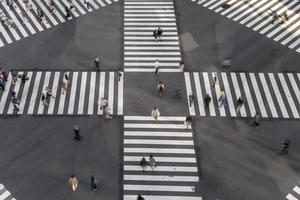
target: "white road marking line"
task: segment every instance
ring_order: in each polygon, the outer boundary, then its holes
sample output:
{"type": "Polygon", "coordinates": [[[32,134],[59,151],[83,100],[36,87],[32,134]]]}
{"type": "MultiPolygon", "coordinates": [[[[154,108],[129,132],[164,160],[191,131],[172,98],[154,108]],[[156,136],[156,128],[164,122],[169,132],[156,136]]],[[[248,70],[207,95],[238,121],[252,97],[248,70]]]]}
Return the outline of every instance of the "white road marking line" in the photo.
{"type": "MultiPolygon", "coordinates": [[[[236,73],[231,72],[231,77],[232,81],[236,96],[236,100],[237,99],[240,97],[242,97],[240,90],[240,89],[237,79],[236,73]]],[[[246,117],[247,116],[244,104],[243,104],[240,109],[240,114],[242,117],[246,117]]]]}
{"type": "Polygon", "coordinates": [[[77,82],[78,76],[78,72],[73,72],[73,76],[71,84],[72,84],[71,88],[70,97],[69,101],[68,114],[73,114],[74,112],[75,100],[76,96],[77,82]]]}
{"type": "Polygon", "coordinates": [[[299,105],[300,103],[300,93],[299,88],[296,82],[292,73],[289,73],[287,74],[288,76],[293,89],[294,93],[297,98],[298,102],[299,105]]]}
{"type": "Polygon", "coordinates": [[[152,46],[124,46],[124,50],[171,50],[176,51],[174,50],[179,50],[181,49],[177,46],[156,46],[158,47],[152,46]]]}
{"type": "MultiPolygon", "coordinates": [[[[182,186],[164,185],[136,185],[124,184],[123,188],[125,192],[126,191],[131,191],[129,190],[138,191],[156,191],[179,192],[194,192],[194,189],[190,186],[182,186]]],[[[139,170],[141,170],[141,167],[139,167],[139,170]]],[[[156,169],[155,171],[157,171],[156,169]]]]}
{"type": "MultiPolygon", "coordinates": [[[[16,95],[17,99],[19,95],[19,92],[21,84],[21,80],[18,80],[15,84],[13,91],[15,91],[16,95]]],[[[12,101],[9,105],[9,107],[7,113],[8,114],[13,114],[14,108],[12,101]]],[[[23,75],[23,72],[19,72],[18,75],[23,75]]]]}
{"type": "Polygon", "coordinates": [[[124,2],[125,5],[173,5],[173,2],[169,1],[171,2],[156,2],[158,1],[154,2],[149,2],[151,1],[145,2],[141,2],[135,1],[137,2],[124,2]]]}
{"type": "MultiPolygon", "coordinates": [[[[104,98],[105,84],[105,72],[101,72],[100,75],[99,91],[99,96],[98,101],[100,101],[102,97],[103,98],[104,98]]],[[[98,116],[99,114],[102,115],[103,113],[103,111],[101,110],[99,105],[97,106],[98,116]]]]}
{"type": "Polygon", "coordinates": [[[56,100],[57,95],[57,91],[61,91],[59,89],[59,82],[60,72],[55,72],[54,74],[54,78],[52,88],[52,93],[55,98],[56,99],[52,99],[52,101],[50,101],[48,109],[48,114],[53,114],[54,110],[54,108],[56,100]]]}
{"type": "Polygon", "coordinates": [[[215,110],[214,103],[211,90],[209,80],[208,74],[207,72],[203,72],[204,85],[205,85],[206,94],[210,94],[208,95],[210,96],[212,100],[211,99],[211,103],[209,103],[209,106],[210,116],[216,116],[215,110]]]}
{"type": "MultiPolygon", "coordinates": [[[[22,20],[23,16],[22,18],[22,12],[19,7],[18,4],[15,3],[14,6],[16,12],[22,21],[23,19],[22,20]]],[[[23,23],[28,29],[31,33],[31,34],[35,34],[36,32],[30,23],[25,23],[27,22],[24,23],[23,21],[23,23]]]]}
{"type": "MultiPolygon", "coordinates": [[[[155,158],[156,162],[160,162],[175,163],[196,163],[196,158],[194,157],[169,157],[155,156],[155,158]]],[[[140,162],[141,158],[141,156],[124,156],[124,161],[127,162],[140,162]]]]}
{"type": "Polygon", "coordinates": [[[0,195],[0,200],[4,200],[8,198],[6,197],[8,197],[12,194],[7,190],[0,195]]]}
{"type": "MultiPolygon", "coordinates": [[[[161,196],[156,195],[154,196],[148,195],[144,195],[142,196],[148,200],[202,200],[202,198],[201,197],[185,196],[165,196],[167,195],[161,196]]],[[[125,200],[136,200],[136,195],[124,195],[123,198],[125,200]]]]}
{"type": "MultiPolygon", "coordinates": [[[[130,27],[124,27],[124,31],[132,30],[135,31],[148,30],[152,31],[156,28],[158,27],[145,27],[135,26],[137,27],[132,26],[130,27]]],[[[164,27],[164,31],[170,31],[174,30],[172,31],[177,31],[177,27],[176,26],[174,27],[164,27]]]]}
{"type": "Polygon", "coordinates": [[[173,5],[171,6],[157,5],[159,6],[131,6],[125,5],[124,7],[125,11],[127,9],[146,9],[150,10],[155,9],[173,9],[174,7],[173,5]]]}
{"type": "Polygon", "coordinates": [[[42,73],[43,72],[37,72],[36,75],[34,85],[32,91],[31,98],[29,103],[29,107],[27,113],[28,114],[33,114],[33,112],[34,110],[37,97],[37,95],[39,87],[41,77],[42,73]]]}
{"type": "Polygon", "coordinates": [[[152,56],[154,57],[124,57],[124,61],[153,61],[153,62],[157,60],[162,61],[178,61],[178,63],[181,59],[181,57],[160,57],[154,56],[156,57],[152,56]]]}
{"type": "Polygon", "coordinates": [[[259,88],[256,80],[255,75],[254,73],[249,73],[250,77],[254,91],[255,91],[255,94],[259,108],[260,108],[260,112],[262,117],[268,117],[264,104],[259,88]]]}
{"type": "MultiPolygon", "coordinates": [[[[64,110],[65,101],[67,93],[67,91],[63,92],[65,93],[63,95],[61,90],[61,94],[59,103],[58,114],[63,114],[64,110]]],[[[66,74],[69,78],[69,72],[68,72],[66,74]]]]}
{"type": "Polygon", "coordinates": [[[199,180],[200,179],[196,176],[172,176],[154,175],[126,175],[125,173],[124,178],[125,181],[131,180],[134,181],[162,181],[179,182],[198,182],[199,180]]]}
{"type": "Polygon", "coordinates": [[[124,131],[124,136],[134,136],[153,137],[171,137],[193,137],[192,133],[190,132],[173,132],[167,131],[169,132],[155,131],[124,131]]]}
{"type": "Polygon", "coordinates": [[[164,154],[162,153],[171,154],[193,154],[194,156],[195,152],[194,149],[178,148],[131,148],[125,147],[124,149],[124,153],[149,153],[164,154]]]}
{"type": "Polygon", "coordinates": [[[102,0],[97,0],[98,3],[103,7],[107,6],[105,4],[105,3],[102,2],[102,0]]]}
{"type": "Polygon", "coordinates": [[[158,43],[157,41],[124,41],[124,45],[160,45],[158,46],[167,45],[179,45],[179,41],[171,41],[173,42],[167,41],[169,42],[165,41],[162,41],[158,43]]]}
{"type": "Polygon", "coordinates": [[[125,51],[124,54],[125,56],[128,55],[126,56],[131,55],[135,56],[138,55],[151,55],[164,56],[162,55],[170,56],[174,55],[175,56],[179,56],[181,55],[180,51],[173,52],[167,51],[169,52],[163,52],[155,51],[157,52],[143,51],[145,52],[141,51],[125,51]]]}
{"type": "Polygon", "coordinates": [[[227,74],[223,72],[221,74],[224,86],[225,92],[228,102],[229,109],[231,116],[236,117],[236,112],[233,101],[231,92],[229,84],[227,77],[227,74]]]}
{"type": "Polygon", "coordinates": [[[22,114],[23,114],[25,105],[27,98],[28,93],[31,81],[32,75],[33,73],[32,72],[28,72],[27,75],[27,77],[30,79],[26,81],[24,86],[22,95],[20,100],[21,100],[19,108],[20,108],[20,111],[17,113],[22,114]]]}
{"type": "MultiPolygon", "coordinates": [[[[46,72],[45,75],[44,82],[42,88],[41,88],[43,93],[46,95],[46,92],[45,92],[47,88],[49,85],[50,78],[51,72],[46,72]]],[[[40,100],[41,100],[41,97],[39,97],[39,103],[37,114],[43,114],[44,108],[45,107],[40,100]]],[[[50,97],[49,100],[50,103],[52,97],[50,97]]]]}
{"type": "Polygon", "coordinates": [[[6,41],[8,44],[12,43],[12,41],[10,37],[2,25],[1,23],[0,25],[0,31],[4,37],[6,41]]]}
{"type": "Polygon", "coordinates": [[[297,186],[296,185],[293,189],[293,191],[294,191],[298,194],[300,195],[300,188],[297,186]]]}
{"type": "Polygon", "coordinates": [[[201,88],[200,83],[199,74],[196,72],[194,72],[194,78],[196,90],[196,92],[198,104],[200,116],[205,116],[206,114],[205,115],[205,110],[203,101],[203,97],[201,88]]]}
{"type": "Polygon", "coordinates": [[[293,194],[289,194],[285,197],[289,200],[299,200],[299,199],[292,195],[293,194]]]}
{"type": "Polygon", "coordinates": [[[92,115],[94,112],[94,107],[95,97],[96,81],[96,74],[98,73],[94,72],[91,72],[91,78],[90,85],[89,98],[88,109],[88,113],[86,114],[92,115]]]}
{"type": "Polygon", "coordinates": [[[245,73],[240,73],[240,78],[241,76],[242,83],[245,93],[247,101],[250,111],[252,117],[255,116],[256,112],[256,111],[253,101],[250,91],[247,80],[245,73]]]}
{"type": "Polygon", "coordinates": [[[110,72],[109,75],[109,84],[108,99],[108,107],[110,108],[111,114],[113,114],[114,106],[114,76],[115,78],[114,74],[115,76],[114,72],[110,72]]]}
{"type": "Polygon", "coordinates": [[[36,19],[34,15],[30,11],[28,12],[25,5],[23,1],[19,1],[19,2],[22,7],[25,12],[26,10],[26,13],[29,17],[32,22],[34,23],[35,27],[37,27],[37,28],[40,32],[44,30],[42,26],[40,24],[36,19]]]}
{"type": "MultiPolygon", "coordinates": [[[[220,116],[225,117],[226,115],[225,111],[225,107],[224,105],[220,106],[222,104],[219,104],[219,100],[221,92],[219,82],[220,84],[219,79],[217,78],[218,81],[215,83],[215,87],[213,88],[215,88],[216,96],[218,101],[218,105],[220,114],[220,116]]],[[[214,72],[212,74],[213,77],[214,75],[217,76],[217,74],[218,73],[214,72]]],[[[226,99],[227,101],[227,95],[225,92],[226,99]]]]}
{"type": "Polygon", "coordinates": [[[58,23],[54,18],[52,15],[52,14],[49,13],[48,9],[44,6],[42,2],[39,1],[41,0],[36,0],[36,2],[47,16],[53,24],[54,25],[58,25],[58,23]]]}
{"type": "Polygon", "coordinates": [[[74,5],[76,8],[77,9],[81,12],[82,15],[86,14],[86,13],[83,9],[77,2],[78,1],[72,1],[74,5]]]}
{"type": "Polygon", "coordinates": [[[167,22],[169,23],[165,22],[124,22],[124,26],[176,26],[176,23],[174,22],[167,22]]]}
{"type": "Polygon", "coordinates": [[[144,129],[148,128],[155,129],[153,128],[169,129],[186,129],[186,127],[183,123],[181,124],[149,124],[143,123],[145,124],[141,123],[125,123],[124,126],[124,128],[146,128],[144,129]]]}
{"type": "Polygon", "coordinates": [[[123,84],[124,78],[124,73],[122,72],[118,72],[121,74],[117,76],[120,76],[118,81],[118,109],[117,114],[119,115],[123,115],[123,100],[124,96],[123,98],[124,82],[123,84]]]}
{"type": "Polygon", "coordinates": [[[139,121],[137,120],[150,121],[183,121],[181,122],[185,121],[185,119],[186,117],[169,116],[161,116],[157,119],[159,120],[154,120],[153,117],[149,116],[124,116],[124,120],[126,121],[131,120],[139,121]]]}
{"type": "Polygon", "coordinates": [[[151,139],[124,139],[124,144],[142,144],[147,145],[145,144],[156,145],[185,145],[189,146],[190,145],[194,145],[193,140],[169,140],[157,139],[159,140],[151,139]]]}
{"type": "MultiPolygon", "coordinates": [[[[76,10],[73,10],[71,11],[72,13],[75,17],[79,17],[79,15],[76,10]]],[[[69,8],[70,6],[68,2],[66,0],[62,0],[62,1],[65,5],[66,6],[69,8]]]]}
{"type": "MultiPolygon", "coordinates": [[[[157,166],[154,171],[163,172],[198,172],[197,167],[193,167],[177,166],[157,166]]],[[[139,165],[124,165],[124,171],[141,171],[141,166],[139,165]]],[[[152,169],[147,167],[145,171],[152,171],[152,169]]]]}
{"type": "Polygon", "coordinates": [[[87,72],[82,72],[80,87],[80,96],[78,104],[78,109],[77,114],[82,115],[84,111],[85,98],[87,81],[87,72]]]}
{"type": "Polygon", "coordinates": [[[190,97],[188,96],[193,94],[191,86],[191,82],[189,72],[186,72],[184,73],[185,81],[187,96],[187,101],[189,110],[189,114],[192,116],[195,116],[195,107],[194,102],[190,102],[189,98],[190,97]]]}
{"type": "Polygon", "coordinates": [[[138,22],[142,21],[147,22],[151,21],[152,22],[158,21],[159,22],[169,22],[174,21],[172,22],[176,21],[175,18],[130,18],[126,17],[125,16],[124,21],[129,22],[138,22]]]}

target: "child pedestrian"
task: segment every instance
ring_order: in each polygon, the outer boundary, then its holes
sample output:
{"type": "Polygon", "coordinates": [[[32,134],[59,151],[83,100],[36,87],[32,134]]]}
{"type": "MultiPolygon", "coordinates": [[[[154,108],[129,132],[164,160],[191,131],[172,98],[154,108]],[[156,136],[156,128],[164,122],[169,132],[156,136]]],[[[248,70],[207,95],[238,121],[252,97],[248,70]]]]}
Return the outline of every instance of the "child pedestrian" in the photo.
{"type": "Polygon", "coordinates": [[[75,192],[77,189],[79,181],[78,181],[76,177],[72,174],[68,181],[71,186],[73,191],[75,192]]]}

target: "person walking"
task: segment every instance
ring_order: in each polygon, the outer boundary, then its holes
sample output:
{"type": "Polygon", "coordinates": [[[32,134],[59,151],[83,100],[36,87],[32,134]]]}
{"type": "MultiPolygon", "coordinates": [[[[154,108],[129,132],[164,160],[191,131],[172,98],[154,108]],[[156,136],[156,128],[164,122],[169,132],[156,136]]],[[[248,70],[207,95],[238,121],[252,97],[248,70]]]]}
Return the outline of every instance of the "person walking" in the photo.
{"type": "Polygon", "coordinates": [[[158,108],[156,107],[154,107],[151,112],[151,116],[156,120],[158,120],[159,115],[160,117],[160,112],[158,108]]]}
{"type": "Polygon", "coordinates": [[[194,102],[195,98],[195,96],[191,91],[188,96],[189,104],[190,108],[194,102]]]}
{"type": "Polygon", "coordinates": [[[206,94],[204,98],[205,108],[209,108],[209,105],[211,101],[211,98],[209,94],[206,94]]]}
{"type": "Polygon", "coordinates": [[[72,174],[68,181],[71,186],[73,191],[75,192],[77,189],[79,182],[75,176],[73,175],[75,174],[72,174]]]}
{"type": "Polygon", "coordinates": [[[153,32],[153,36],[156,41],[157,41],[158,36],[158,32],[156,28],[153,32]]]}
{"type": "Polygon", "coordinates": [[[219,99],[220,105],[219,107],[222,107],[222,105],[225,107],[227,107],[227,100],[225,94],[225,93],[226,92],[222,91],[221,90],[219,99]]]}
{"type": "Polygon", "coordinates": [[[288,154],[289,149],[290,145],[290,141],[286,138],[285,138],[281,141],[282,147],[282,148],[280,152],[277,154],[288,154]]]}
{"type": "Polygon", "coordinates": [[[50,106],[49,105],[47,101],[46,95],[43,93],[41,95],[41,99],[42,105],[46,106],[50,106]]]}
{"type": "Polygon", "coordinates": [[[65,73],[63,78],[62,85],[62,94],[64,94],[67,90],[69,83],[69,79],[68,74],[65,73]]]}
{"type": "Polygon", "coordinates": [[[156,167],[156,162],[153,155],[151,154],[150,153],[149,160],[149,164],[152,170],[153,171],[156,167]]]}
{"type": "Polygon", "coordinates": [[[137,199],[138,200],[145,200],[145,198],[140,195],[142,194],[138,194],[137,199]]]}
{"type": "Polygon", "coordinates": [[[142,167],[142,171],[145,171],[147,162],[146,161],[145,157],[142,157],[141,161],[140,162],[140,166],[142,167]]]}
{"type": "Polygon", "coordinates": [[[158,93],[161,98],[163,92],[165,91],[165,87],[163,83],[162,84],[161,80],[157,86],[158,93]]]}
{"type": "Polygon", "coordinates": [[[242,97],[239,97],[237,101],[237,107],[236,112],[238,113],[239,112],[241,107],[242,107],[243,103],[244,103],[242,97]]]}
{"type": "Polygon", "coordinates": [[[79,126],[78,125],[74,125],[73,134],[74,132],[74,139],[78,141],[82,140],[81,139],[79,126]]]}
{"type": "Polygon", "coordinates": [[[96,181],[94,176],[91,176],[90,179],[91,192],[93,196],[94,191],[95,193],[97,189],[97,186],[96,181]]]}
{"type": "Polygon", "coordinates": [[[216,82],[217,84],[217,75],[218,74],[214,73],[212,75],[212,86],[214,89],[216,82]]]}
{"type": "Polygon", "coordinates": [[[157,35],[160,41],[161,41],[161,37],[163,33],[163,29],[162,31],[161,27],[158,27],[157,31],[157,35]]]}
{"type": "Polygon", "coordinates": [[[188,115],[185,120],[185,122],[184,122],[187,127],[187,129],[190,129],[192,125],[192,117],[188,115]]]}
{"type": "Polygon", "coordinates": [[[88,10],[92,9],[91,8],[91,0],[84,0],[84,2],[86,5],[88,10]]]}
{"type": "Polygon", "coordinates": [[[184,61],[181,60],[179,63],[179,68],[181,71],[182,73],[184,69],[184,61]]]}
{"type": "Polygon", "coordinates": [[[259,126],[260,120],[261,118],[259,113],[256,113],[253,117],[253,119],[251,123],[252,126],[259,126]]]}
{"type": "Polygon", "coordinates": [[[98,56],[94,58],[94,64],[98,72],[99,70],[100,72],[100,58],[98,56]]]}
{"type": "Polygon", "coordinates": [[[154,64],[155,70],[155,74],[158,75],[159,73],[160,66],[159,65],[159,60],[156,60],[154,64]]]}
{"type": "Polygon", "coordinates": [[[4,79],[0,77],[0,87],[1,87],[4,92],[5,90],[5,80],[4,79]]]}
{"type": "Polygon", "coordinates": [[[65,6],[65,11],[66,13],[65,18],[68,19],[71,17],[71,10],[67,7],[69,6],[65,6]]]}
{"type": "Polygon", "coordinates": [[[52,91],[48,86],[46,89],[46,99],[47,97],[50,101],[51,96],[53,99],[55,98],[52,93],[52,91]]]}

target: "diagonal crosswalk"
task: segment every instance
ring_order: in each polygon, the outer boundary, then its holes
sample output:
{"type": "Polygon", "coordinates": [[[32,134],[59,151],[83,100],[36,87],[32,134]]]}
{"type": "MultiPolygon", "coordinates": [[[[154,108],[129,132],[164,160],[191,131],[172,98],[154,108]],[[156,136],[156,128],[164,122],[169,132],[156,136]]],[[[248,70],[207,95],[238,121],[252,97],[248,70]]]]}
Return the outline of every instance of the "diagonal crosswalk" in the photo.
{"type": "Polygon", "coordinates": [[[102,114],[102,110],[99,109],[99,100],[103,97],[108,100],[108,108],[112,114],[123,115],[123,72],[120,77],[113,72],[76,71],[72,72],[50,71],[23,71],[18,73],[18,75],[26,75],[29,80],[25,81],[18,79],[14,85],[13,82],[12,73],[9,73],[7,82],[5,86],[5,91],[0,92],[0,115],[20,114],[51,115],[89,115],[102,114]],[[51,88],[53,97],[49,97],[49,106],[45,106],[41,100],[41,95],[46,92],[46,88],[51,88]],[[11,93],[12,90],[16,92],[16,96],[19,100],[19,111],[17,112],[11,101],[12,94],[11,93]],[[66,74],[69,78],[69,83],[65,93],[63,89],[63,81],[66,74]]]}
{"type": "Polygon", "coordinates": [[[0,199],[3,200],[16,200],[9,191],[5,188],[3,184],[0,184],[0,199]]]}
{"type": "Polygon", "coordinates": [[[198,190],[197,185],[199,181],[197,164],[192,130],[187,128],[184,124],[185,117],[161,117],[157,120],[153,120],[153,118],[145,116],[124,116],[124,164],[123,168],[124,172],[124,186],[123,184],[124,195],[123,200],[136,200],[139,192],[145,199],[154,200],[201,200],[198,190]],[[150,153],[155,157],[156,167],[152,170],[149,164],[143,172],[139,164],[142,157],[146,158],[148,164],[150,153]]]}
{"type": "Polygon", "coordinates": [[[248,1],[230,0],[222,0],[218,1],[214,0],[192,0],[192,1],[217,13],[242,24],[251,29],[275,41],[287,46],[288,48],[296,50],[298,52],[300,52],[300,32],[299,28],[300,22],[300,17],[299,13],[300,9],[300,5],[298,0],[284,0],[280,1],[274,0],[252,0],[248,1]],[[273,17],[275,12],[279,17],[275,21],[273,17]],[[287,15],[287,19],[283,16],[286,14],[287,15]],[[271,22],[274,20],[274,23],[271,22]]]}
{"type": "Polygon", "coordinates": [[[110,4],[113,2],[117,2],[118,0],[110,1],[112,0],[91,0],[91,4],[89,10],[84,0],[72,0],[75,8],[76,9],[71,11],[71,17],[67,20],[66,15],[65,7],[70,7],[68,0],[53,0],[53,6],[54,10],[52,12],[49,6],[48,1],[35,0],[31,0],[32,10],[30,11],[27,7],[23,1],[12,1],[13,3],[12,9],[7,5],[6,1],[0,1],[0,13],[1,19],[7,18],[11,18],[12,25],[6,25],[5,23],[1,23],[0,28],[0,47],[10,44],[21,39],[37,33],[55,26],[59,24],[93,11],[110,4]],[[45,15],[44,19],[40,21],[39,19],[37,10],[41,10],[45,15]]]}
{"type": "Polygon", "coordinates": [[[190,106],[190,115],[211,116],[219,116],[223,117],[227,116],[234,117],[252,117],[258,112],[264,118],[286,118],[299,119],[300,107],[300,73],[243,73],[233,72],[209,73],[205,72],[201,73],[195,72],[185,72],[185,81],[188,95],[192,92],[196,98],[194,102],[190,106]],[[224,91],[227,101],[227,106],[220,106],[219,98],[221,91],[224,91]],[[208,108],[205,108],[204,98],[207,93],[212,99],[208,108]],[[237,110],[237,101],[239,97],[243,97],[244,104],[238,112],[237,110]],[[217,77],[217,80],[213,88],[213,77],[217,77]]]}
{"type": "Polygon", "coordinates": [[[286,199],[291,200],[299,200],[300,198],[300,187],[296,185],[293,189],[293,191],[286,196],[286,199]]]}
{"type": "Polygon", "coordinates": [[[158,0],[154,1],[150,0],[125,0],[124,3],[124,70],[128,72],[138,71],[139,72],[155,72],[154,65],[155,61],[158,60],[160,70],[166,72],[176,72],[180,71],[178,68],[181,57],[175,14],[173,2],[172,0],[158,0]],[[153,31],[159,27],[162,27],[163,33],[160,40],[153,37],[153,31]]]}

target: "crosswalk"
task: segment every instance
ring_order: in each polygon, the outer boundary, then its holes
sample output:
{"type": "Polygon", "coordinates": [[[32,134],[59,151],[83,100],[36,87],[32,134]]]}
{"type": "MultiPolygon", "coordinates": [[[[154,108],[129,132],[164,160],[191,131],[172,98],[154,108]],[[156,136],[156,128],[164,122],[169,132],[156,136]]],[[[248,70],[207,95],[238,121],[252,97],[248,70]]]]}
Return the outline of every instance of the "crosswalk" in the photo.
{"type": "Polygon", "coordinates": [[[224,117],[228,116],[233,117],[252,117],[258,112],[264,118],[274,118],[299,119],[300,107],[300,73],[259,73],[229,72],[231,73],[223,72],[218,73],[214,72],[210,73],[206,72],[200,73],[196,72],[184,73],[187,92],[188,96],[191,92],[195,97],[195,99],[189,107],[190,115],[211,116],[219,116],[224,117]],[[221,91],[224,91],[227,99],[227,107],[221,106],[218,101],[221,91]],[[212,99],[208,108],[205,108],[204,98],[207,93],[212,99]],[[239,97],[243,97],[244,104],[237,113],[237,100],[239,97]],[[216,77],[216,82],[214,87],[212,87],[214,78],[212,77],[216,77]]]}
{"type": "Polygon", "coordinates": [[[300,32],[299,28],[300,22],[300,5],[298,0],[284,0],[280,1],[276,0],[249,0],[245,1],[235,0],[191,0],[198,4],[235,21],[263,35],[274,40],[275,41],[287,46],[288,48],[296,50],[298,52],[300,52],[300,32]],[[288,20],[283,23],[271,23],[273,19],[272,13],[275,12],[282,17],[286,11],[287,17],[288,15],[288,20]]]}
{"type": "Polygon", "coordinates": [[[173,0],[124,0],[124,71],[151,72],[155,72],[154,65],[155,61],[158,60],[160,70],[167,72],[175,72],[179,71],[178,67],[181,60],[181,55],[177,30],[176,19],[174,9],[173,0]],[[163,31],[161,42],[158,38],[156,41],[153,35],[153,31],[159,27],[161,27],[163,31]]]}
{"type": "Polygon", "coordinates": [[[3,200],[16,200],[9,191],[5,188],[3,184],[0,184],[0,199],[3,200]]]}
{"type": "Polygon", "coordinates": [[[28,10],[25,4],[22,0],[18,1],[13,1],[13,9],[10,9],[5,0],[0,0],[0,7],[1,19],[5,16],[10,18],[13,22],[13,26],[10,27],[0,23],[0,47],[10,44],[21,39],[45,30],[72,19],[81,16],[105,6],[113,3],[119,0],[91,0],[91,5],[89,10],[84,0],[72,0],[75,8],[71,13],[71,17],[67,20],[65,16],[66,14],[65,8],[70,6],[68,0],[53,0],[53,6],[54,10],[51,12],[48,2],[45,0],[32,0],[32,11],[28,10]],[[37,10],[43,11],[45,15],[45,20],[42,21],[45,23],[41,23],[38,19],[38,14],[37,10]]]}
{"type": "Polygon", "coordinates": [[[124,167],[123,165],[124,175],[123,179],[124,200],[137,200],[137,194],[141,194],[146,200],[199,200],[203,199],[199,195],[199,188],[197,185],[199,181],[196,155],[194,147],[193,135],[192,130],[187,128],[184,124],[185,117],[161,117],[157,120],[153,120],[153,118],[145,116],[124,116],[124,167]],[[144,172],[139,164],[143,156],[149,164],[149,155],[152,154],[156,162],[156,167],[153,171],[148,164],[144,172]]]}
{"type": "Polygon", "coordinates": [[[286,199],[291,200],[299,200],[300,198],[300,187],[296,185],[293,189],[293,191],[286,196],[286,199]]]}
{"type": "Polygon", "coordinates": [[[123,115],[123,78],[124,74],[121,71],[121,76],[115,72],[74,71],[72,72],[50,71],[19,71],[19,75],[25,75],[30,79],[24,82],[17,80],[15,84],[13,82],[12,73],[9,73],[7,82],[5,86],[5,91],[0,93],[0,115],[22,114],[47,115],[101,115],[103,113],[98,104],[99,100],[103,97],[108,100],[108,108],[112,114],[123,115]],[[51,88],[53,96],[49,101],[49,106],[45,106],[42,104],[41,97],[42,93],[45,93],[46,88],[51,88]],[[11,91],[13,87],[17,97],[20,101],[19,106],[20,111],[17,112],[11,101],[11,91]],[[69,78],[69,85],[65,93],[62,87],[62,83],[66,73],[69,78]]]}

